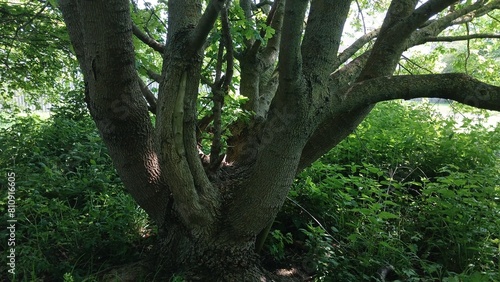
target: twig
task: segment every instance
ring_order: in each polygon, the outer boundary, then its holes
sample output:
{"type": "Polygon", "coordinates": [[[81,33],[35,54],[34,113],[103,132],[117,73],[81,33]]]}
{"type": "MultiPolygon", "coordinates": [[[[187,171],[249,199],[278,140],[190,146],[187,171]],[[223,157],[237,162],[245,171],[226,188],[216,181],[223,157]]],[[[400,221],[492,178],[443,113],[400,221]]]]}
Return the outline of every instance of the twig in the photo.
{"type": "Polygon", "coordinates": [[[363,31],[365,35],[367,33],[366,29],[366,25],[363,13],[360,5],[358,0],[356,0],[356,4],[358,9],[359,14],[360,14],[363,25],[363,31]]]}
{"type": "Polygon", "coordinates": [[[425,38],[426,42],[448,42],[459,41],[475,39],[482,39],[489,38],[493,39],[496,38],[500,38],[500,34],[467,34],[469,35],[457,36],[451,36],[433,37],[429,37],[425,38]]]}
{"type": "MultiPolygon", "coordinates": [[[[467,43],[466,48],[467,46],[467,52],[464,65],[465,73],[468,74],[469,74],[468,69],[468,64],[471,53],[470,50],[470,39],[467,39],[467,43]]],[[[470,34],[469,23],[465,23],[466,30],[467,32],[467,36],[471,35],[470,34]]]]}

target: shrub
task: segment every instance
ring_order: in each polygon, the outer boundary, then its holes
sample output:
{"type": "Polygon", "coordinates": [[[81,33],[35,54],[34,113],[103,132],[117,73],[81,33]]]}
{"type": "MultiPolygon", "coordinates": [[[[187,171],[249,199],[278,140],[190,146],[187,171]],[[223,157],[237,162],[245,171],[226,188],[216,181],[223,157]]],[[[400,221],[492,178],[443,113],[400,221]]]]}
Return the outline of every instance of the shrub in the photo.
{"type": "MultiPolygon", "coordinates": [[[[17,221],[16,230],[16,279],[20,281],[61,281],[70,277],[78,281],[109,266],[137,259],[142,249],[143,237],[148,235],[147,217],[134,201],[125,191],[112,165],[111,161],[90,117],[77,108],[58,108],[49,119],[43,120],[34,116],[21,117],[17,116],[5,117],[2,123],[11,124],[0,133],[0,174],[5,175],[12,170],[16,175],[16,217],[17,221]]],[[[6,189],[1,188],[0,211],[2,216],[6,215],[6,189]]],[[[5,187],[6,179],[2,176],[0,186],[5,187]]],[[[6,229],[2,228],[2,239],[6,236],[6,229]]],[[[2,269],[7,264],[2,262],[2,269]]]]}
{"type": "MultiPolygon", "coordinates": [[[[489,281],[499,280],[500,210],[498,205],[500,197],[499,128],[486,128],[465,119],[460,123],[450,117],[442,117],[428,104],[405,104],[393,102],[378,106],[353,134],[301,174],[296,181],[290,193],[291,201],[287,201],[274,226],[282,233],[291,233],[294,242],[304,242],[307,255],[303,263],[306,269],[317,274],[318,280],[333,281],[352,281],[381,280],[380,271],[384,269],[394,269],[391,274],[404,281],[489,281]]],[[[294,243],[289,252],[301,252],[294,243]]]]}

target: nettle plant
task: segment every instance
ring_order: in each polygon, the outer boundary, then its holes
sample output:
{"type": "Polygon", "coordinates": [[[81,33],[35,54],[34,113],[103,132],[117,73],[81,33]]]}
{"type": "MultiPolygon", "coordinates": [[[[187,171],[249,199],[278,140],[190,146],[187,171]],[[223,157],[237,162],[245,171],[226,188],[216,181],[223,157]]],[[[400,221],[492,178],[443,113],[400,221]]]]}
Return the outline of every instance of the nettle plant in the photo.
{"type": "MultiPolygon", "coordinates": [[[[449,105],[434,105],[427,103],[386,103],[378,105],[356,131],[299,175],[290,193],[291,201],[287,201],[274,226],[282,234],[291,233],[294,243],[287,245],[289,256],[307,251],[306,258],[303,262],[309,270],[329,279],[346,279],[354,281],[380,278],[380,271],[386,269],[406,281],[420,281],[424,279],[477,279],[481,281],[495,281],[498,276],[499,213],[498,199],[500,194],[499,127],[482,123],[476,111],[456,105],[450,106],[467,120],[457,120],[454,115],[444,116],[437,110],[449,105]]],[[[274,241],[270,240],[267,247],[272,249],[274,241]]]]}

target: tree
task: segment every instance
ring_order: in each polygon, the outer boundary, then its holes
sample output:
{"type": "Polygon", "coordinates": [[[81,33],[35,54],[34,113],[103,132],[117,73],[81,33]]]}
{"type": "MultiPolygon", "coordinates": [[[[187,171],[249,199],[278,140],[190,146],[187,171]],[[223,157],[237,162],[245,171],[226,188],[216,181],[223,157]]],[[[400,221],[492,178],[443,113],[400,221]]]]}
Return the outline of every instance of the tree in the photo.
{"type": "Polygon", "coordinates": [[[481,82],[466,74],[393,75],[404,50],[430,41],[449,40],[472,40],[476,38],[498,38],[498,34],[471,34],[441,38],[440,34],[448,28],[471,22],[500,8],[500,1],[482,1],[430,0],[421,4],[416,0],[390,2],[381,27],[363,35],[341,53],[339,49],[352,1],[291,0],[259,1],[191,0],[187,1],[169,0],[165,9],[168,13],[165,44],[154,39],[133,23],[129,0],[90,1],[60,0],[60,7],[84,77],[86,102],[125,186],[139,204],[158,225],[162,241],[160,253],[170,270],[187,270],[191,279],[227,281],[259,281],[267,275],[259,266],[255,251],[256,239],[272,222],[284,201],[295,175],[345,138],[366,116],[377,102],[394,99],[408,99],[420,97],[441,97],[485,109],[500,110],[500,87],[481,82]],[[134,35],[162,56],[161,75],[147,69],[149,76],[159,82],[157,98],[148,88],[137,71],[133,40],[134,35]],[[223,119],[230,90],[248,99],[241,107],[250,115],[228,122],[223,119]],[[199,117],[197,107],[200,103],[200,81],[211,89],[208,116],[199,117]],[[231,23],[237,20],[246,26],[238,34],[231,31],[231,23]],[[217,50],[211,60],[205,60],[209,48],[217,50]],[[220,44],[214,49],[213,45],[220,37],[220,44]],[[209,132],[209,143],[202,139],[209,132]],[[149,113],[156,115],[153,123],[149,113]]]}

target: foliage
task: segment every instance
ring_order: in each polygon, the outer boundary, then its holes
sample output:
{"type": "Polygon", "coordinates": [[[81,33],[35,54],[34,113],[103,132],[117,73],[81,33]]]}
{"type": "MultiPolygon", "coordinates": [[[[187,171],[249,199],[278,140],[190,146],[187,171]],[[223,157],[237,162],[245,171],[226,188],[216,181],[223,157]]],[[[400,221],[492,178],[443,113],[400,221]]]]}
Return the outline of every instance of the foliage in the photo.
{"type": "Polygon", "coordinates": [[[14,95],[23,95],[29,104],[37,107],[42,103],[57,103],[60,94],[68,91],[78,79],[77,64],[73,57],[68,35],[64,26],[60,12],[50,3],[56,1],[10,1],[0,0],[0,29],[2,33],[0,40],[0,65],[0,99],[2,108],[8,108],[15,105],[11,100],[14,95]]]}
{"type": "MultiPolygon", "coordinates": [[[[308,254],[302,262],[306,270],[316,273],[326,281],[363,281],[380,278],[377,272],[386,267],[392,267],[401,281],[496,281],[500,276],[499,270],[500,222],[498,200],[500,196],[499,128],[486,128],[478,124],[472,125],[472,118],[466,118],[459,123],[452,117],[439,116],[429,104],[418,105],[395,103],[380,104],[352,135],[301,174],[290,191],[290,197],[300,205],[287,201],[275,224],[280,233],[292,233],[294,242],[303,242],[302,247],[308,254]]],[[[296,243],[289,245],[289,256],[294,252],[301,252],[296,243]]],[[[268,240],[268,248],[275,248],[276,241],[268,240]]]]}
{"type": "MultiPolygon", "coordinates": [[[[147,218],[143,210],[138,208],[133,199],[123,191],[123,187],[112,166],[111,161],[90,117],[79,106],[82,102],[78,98],[69,96],[74,103],[67,103],[68,107],[58,107],[49,119],[43,120],[34,116],[21,117],[17,116],[3,117],[1,122],[12,124],[0,134],[0,174],[5,175],[12,170],[16,175],[16,199],[17,203],[16,216],[17,221],[16,231],[17,237],[16,252],[18,259],[16,266],[17,273],[16,279],[20,281],[51,280],[80,281],[89,275],[105,269],[109,266],[137,260],[142,249],[143,238],[150,236],[147,218]]],[[[5,180],[3,176],[1,182],[0,212],[4,223],[6,212],[5,180]]],[[[3,228],[1,237],[5,238],[7,231],[3,228]]],[[[3,269],[7,264],[2,263],[2,274],[7,272],[3,269]]]]}
{"type": "Polygon", "coordinates": [[[270,236],[269,251],[272,256],[278,259],[284,259],[285,255],[285,246],[292,243],[293,242],[292,238],[292,234],[290,233],[283,234],[280,230],[277,229],[272,231],[269,235],[270,236]]]}

